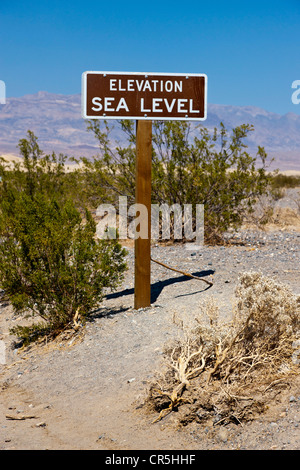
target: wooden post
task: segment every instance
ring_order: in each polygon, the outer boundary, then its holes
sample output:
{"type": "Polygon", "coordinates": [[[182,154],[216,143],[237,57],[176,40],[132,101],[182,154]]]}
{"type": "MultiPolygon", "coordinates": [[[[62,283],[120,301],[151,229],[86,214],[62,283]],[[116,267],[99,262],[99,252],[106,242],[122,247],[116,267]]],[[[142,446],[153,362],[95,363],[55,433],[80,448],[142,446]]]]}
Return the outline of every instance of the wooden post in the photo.
{"type": "Polygon", "coordinates": [[[146,221],[140,213],[141,220],[141,224],[147,223],[148,230],[148,234],[147,238],[139,238],[135,239],[135,278],[134,307],[135,309],[147,307],[151,304],[151,249],[151,174],[152,152],[152,121],[148,120],[136,120],[136,203],[144,205],[147,210],[146,221]]]}

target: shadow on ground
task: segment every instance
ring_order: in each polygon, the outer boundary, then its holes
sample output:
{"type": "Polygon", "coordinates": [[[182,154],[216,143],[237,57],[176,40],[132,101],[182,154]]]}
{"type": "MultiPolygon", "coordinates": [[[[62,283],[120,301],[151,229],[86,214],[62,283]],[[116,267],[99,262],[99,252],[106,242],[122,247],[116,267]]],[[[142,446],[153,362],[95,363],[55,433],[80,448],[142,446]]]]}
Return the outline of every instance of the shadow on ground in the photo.
{"type": "MultiPolygon", "coordinates": [[[[151,304],[157,301],[163,289],[168,286],[177,283],[190,281],[193,279],[187,276],[183,275],[181,276],[177,276],[167,279],[163,281],[158,281],[152,284],[151,285],[151,304]]],[[[134,295],[134,288],[129,289],[125,289],[121,291],[109,294],[105,297],[108,299],[118,298],[123,296],[130,295],[134,295]]],[[[193,276],[201,277],[205,277],[214,274],[215,270],[203,270],[198,272],[192,273],[193,276]]],[[[202,292],[207,290],[212,286],[208,286],[196,292],[202,292]]],[[[183,294],[177,297],[194,294],[193,292],[188,294],[183,294]]]]}

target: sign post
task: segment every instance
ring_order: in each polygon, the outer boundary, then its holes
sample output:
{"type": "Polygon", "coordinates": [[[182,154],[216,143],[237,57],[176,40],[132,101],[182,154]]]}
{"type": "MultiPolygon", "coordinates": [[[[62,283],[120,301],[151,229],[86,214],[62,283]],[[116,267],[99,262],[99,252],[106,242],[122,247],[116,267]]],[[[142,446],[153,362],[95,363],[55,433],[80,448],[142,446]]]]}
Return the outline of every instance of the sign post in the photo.
{"type": "Polygon", "coordinates": [[[152,153],[152,121],[137,120],[136,125],[136,204],[142,204],[147,210],[140,213],[140,222],[146,229],[142,236],[146,236],[146,238],[139,237],[135,239],[135,276],[134,307],[137,309],[149,306],[151,302],[151,267],[150,269],[151,257],[151,175],[152,153]]]}
{"type": "Polygon", "coordinates": [[[92,72],[82,73],[82,115],[84,119],[132,119],[136,120],[136,204],[141,204],[146,210],[141,211],[139,216],[140,224],[148,230],[140,230],[141,236],[135,239],[135,280],[134,305],[136,309],[150,306],[151,298],[151,173],[152,147],[152,120],[178,120],[201,121],[206,119],[207,107],[207,77],[203,74],[174,74],[152,73],[92,72]]]}

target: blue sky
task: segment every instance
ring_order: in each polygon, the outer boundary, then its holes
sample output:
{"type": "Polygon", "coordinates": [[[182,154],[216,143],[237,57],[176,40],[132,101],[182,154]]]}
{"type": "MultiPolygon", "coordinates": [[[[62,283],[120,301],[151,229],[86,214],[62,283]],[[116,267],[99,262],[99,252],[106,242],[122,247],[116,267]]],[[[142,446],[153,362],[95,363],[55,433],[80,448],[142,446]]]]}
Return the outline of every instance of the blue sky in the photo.
{"type": "Polygon", "coordinates": [[[53,93],[70,94],[81,93],[81,73],[88,70],[181,73],[205,73],[208,77],[208,103],[243,106],[256,106],[282,114],[289,112],[300,114],[300,106],[292,103],[292,82],[300,79],[300,0],[204,1],[169,1],[89,0],[85,2],[75,0],[53,1],[0,0],[0,79],[6,82],[7,97],[15,97],[45,91],[53,93]]]}

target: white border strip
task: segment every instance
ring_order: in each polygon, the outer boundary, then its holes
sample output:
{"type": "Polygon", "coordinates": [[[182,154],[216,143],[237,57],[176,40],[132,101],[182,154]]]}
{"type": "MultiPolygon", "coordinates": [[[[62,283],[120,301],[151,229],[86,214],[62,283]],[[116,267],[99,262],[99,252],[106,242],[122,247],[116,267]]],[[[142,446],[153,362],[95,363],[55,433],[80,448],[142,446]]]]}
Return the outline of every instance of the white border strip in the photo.
{"type": "Polygon", "coordinates": [[[171,121],[169,120],[190,121],[203,121],[207,119],[207,84],[208,80],[206,74],[188,73],[170,73],[126,72],[98,71],[87,71],[82,73],[81,92],[81,107],[82,115],[83,119],[91,119],[114,120],[120,120],[124,119],[135,120],[157,120],[161,121],[164,120],[171,121]],[[87,74],[119,75],[124,75],[153,76],[191,77],[191,76],[204,77],[205,81],[204,92],[205,90],[204,101],[204,117],[200,118],[168,117],[161,117],[127,116],[90,116],[86,114],[86,104],[87,98],[86,94],[87,88],[86,81],[87,74]]]}

